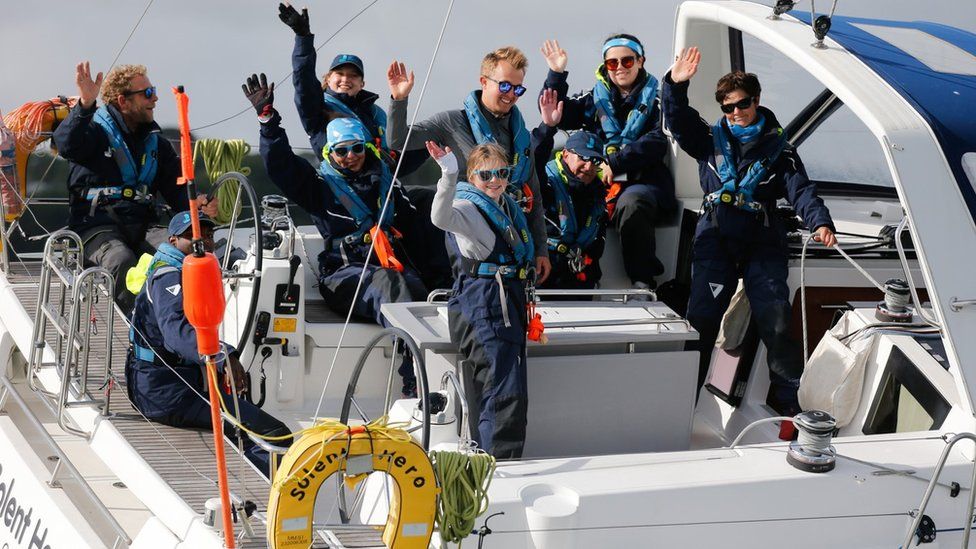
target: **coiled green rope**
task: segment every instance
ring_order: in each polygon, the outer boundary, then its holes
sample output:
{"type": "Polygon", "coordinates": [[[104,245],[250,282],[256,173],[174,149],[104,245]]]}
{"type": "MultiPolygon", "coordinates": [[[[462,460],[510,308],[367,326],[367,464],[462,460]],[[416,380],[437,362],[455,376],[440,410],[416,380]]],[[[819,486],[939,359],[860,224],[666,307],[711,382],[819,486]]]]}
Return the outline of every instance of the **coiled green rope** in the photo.
{"type": "MultiPolygon", "coordinates": [[[[237,171],[245,175],[250,175],[250,168],[242,166],[243,160],[250,152],[251,148],[249,144],[242,140],[201,139],[197,141],[194,148],[193,158],[195,163],[199,157],[202,157],[211,184],[225,173],[237,171]]],[[[225,182],[217,192],[215,198],[218,204],[216,221],[221,224],[229,223],[234,213],[236,203],[238,215],[242,204],[238,201],[239,181],[232,179],[225,182]]]]}
{"type": "Polygon", "coordinates": [[[489,502],[487,493],[495,470],[495,458],[485,453],[467,453],[440,451],[431,451],[430,455],[435,473],[440,482],[441,490],[435,519],[439,529],[442,542],[459,543],[473,531],[476,518],[487,510],[489,502]]]}

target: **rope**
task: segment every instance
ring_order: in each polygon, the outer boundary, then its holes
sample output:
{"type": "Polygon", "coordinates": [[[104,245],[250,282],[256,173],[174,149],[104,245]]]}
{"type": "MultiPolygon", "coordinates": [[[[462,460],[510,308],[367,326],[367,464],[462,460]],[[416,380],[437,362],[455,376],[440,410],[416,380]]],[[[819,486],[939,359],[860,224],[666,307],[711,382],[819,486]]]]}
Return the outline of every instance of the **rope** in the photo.
{"type": "MultiPolygon", "coordinates": [[[[354,430],[360,430],[372,440],[382,439],[403,442],[411,441],[412,437],[404,430],[409,424],[404,422],[389,423],[388,416],[382,416],[364,426],[351,428],[335,419],[317,419],[314,425],[299,432],[303,436],[319,437],[321,441],[319,454],[311,455],[305,462],[292,466],[295,472],[287,476],[279,475],[272,485],[273,490],[281,491],[286,484],[294,481],[299,482],[312,472],[313,468],[306,466],[319,460],[323,457],[327,445],[334,440],[342,436],[347,436],[351,439],[354,430]]],[[[270,437],[260,437],[266,440],[274,440],[270,437]]]]}
{"type": "MultiPolygon", "coordinates": [[[[404,142],[406,147],[414,129],[430,78],[453,8],[455,0],[451,0],[446,12],[444,20],[430,61],[404,142]]],[[[330,380],[348,327],[350,323],[354,307],[350,305],[327,375],[313,418],[317,417],[321,409],[330,380]]],[[[353,303],[358,299],[366,274],[369,270],[369,264],[377,241],[373,239],[367,252],[359,279],[351,301],[353,303]]],[[[376,219],[383,219],[392,199],[393,190],[399,186],[392,184],[388,190],[381,210],[376,219]]],[[[396,182],[405,155],[400,154],[392,177],[392,181],[396,182]]]]}
{"type": "Polygon", "coordinates": [[[465,453],[446,451],[431,451],[430,456],[441,490],[435,518],[443,542],[460,544],[463,539],[473,532],[475,520],[487,510],[489,504],[488,491],[496,465],[495,458],[485,452],[465,453]]]}
{"type": "MultiPolygon", "coordinates": [[[[808,245],[815,234],[811,233],[804,238],[800,261],[800,283],[801,315],[803,340],[804,366],[805,368],[809,361],[809,343],[807,319],[805,272],[805,263],[808,245]]],[[[833,247],[873,285],[878,289],[884,293],[885,291],[884,287],[880,284],[863,268],[841,249],[840,243],[838,243],[833,247]]]]}
{"type": "MultiPolygon", "coordinates": [[[[194,164],[199,157],[203,158],[206,171],[212,185],[222,174],[230,172],[238,172],[246,176],[250,174],[250,168],[242,166],[243,161],[251,151],[251,146],[243,140],[200,139],[195,143],[193,156],[194,164]]],[[[218,203],[216,221],[220,224],[226,224],[236,215],[240,214],[241,206],[238,200],[240,182],[235,179],[229,179],[221,185],[214,197],[218,203]]]]}

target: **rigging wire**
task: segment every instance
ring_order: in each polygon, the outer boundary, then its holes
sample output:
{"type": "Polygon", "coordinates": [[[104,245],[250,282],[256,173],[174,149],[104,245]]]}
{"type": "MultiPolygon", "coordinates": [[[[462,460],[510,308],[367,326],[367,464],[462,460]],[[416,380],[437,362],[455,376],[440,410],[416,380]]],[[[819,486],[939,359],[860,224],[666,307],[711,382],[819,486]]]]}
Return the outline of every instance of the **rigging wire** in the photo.
{"type": "MultiPolygon", "coordinates": [[[[322,44],[315,48],[316,53],[320,50],[334,38],[343,30],[357,19],[371,7],[376,4],[380,0],[373,0],[354,15],[329,36],[322,44]]],[[[249,103],[245,108],[234,114],[212,123],[207,124],[193,128],[189,131],[197,131],[215,126],[231,120],[247,112],[253,108],[249,103]]],[[[293,70],[275,84],[275,87],[279,87],[289,79],[294,74],[293,70]]]]}
{"type": "Polygon", "coordinates": [[[129,42],[141,23],[154,1],[155,0],[149,0],[148,4],[125,40],[112,62],[106,74],[112,70],[129,42]]]}
{"type": "MultiPolygon", "coordinates": [[[[404,143],[408,143],[416,123],[427,87],[453,8],[455,0],[450,0],[440,32],[438,36],[430,62],[425,76],[404,143]]],[[[325,380],[315,412],[313,417],[318,417],[332,375],[335,367],[345,334],[350,323],[353,311],[353,305],[350,305],[339,339],[336,345],[336,349],[325,380]]],[[[366,275],[369,269],[369,262],[373,254],[377,238],[372,238],[370,244],[356,288],[352,298],[353,304],[359,295],[366,275]]],[[[390,185],[381,210],[377,219],[383,219],[392,199],[392,193],[398,185],[390,185]]],[[[396,182],[405,155],[400,154],[392,177],[392,181],[396,182]]]]}

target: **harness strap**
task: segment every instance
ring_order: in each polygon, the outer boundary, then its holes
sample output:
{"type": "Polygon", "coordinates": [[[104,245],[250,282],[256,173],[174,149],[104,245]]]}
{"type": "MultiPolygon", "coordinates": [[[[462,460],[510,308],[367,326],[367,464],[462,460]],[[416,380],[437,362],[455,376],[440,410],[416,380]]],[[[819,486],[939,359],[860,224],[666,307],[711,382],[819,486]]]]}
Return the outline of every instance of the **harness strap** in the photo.
{"type": "Polygon", "coordinates": [[[403,272],[404,268],[401,262],[395,256],[394,251],[385,231],[381,230],[379,226],[376,225],[370,229],[369,233],[375,242],[374,248],[378,259],[382,267],[392,269],[398,272],[403,272]]]}

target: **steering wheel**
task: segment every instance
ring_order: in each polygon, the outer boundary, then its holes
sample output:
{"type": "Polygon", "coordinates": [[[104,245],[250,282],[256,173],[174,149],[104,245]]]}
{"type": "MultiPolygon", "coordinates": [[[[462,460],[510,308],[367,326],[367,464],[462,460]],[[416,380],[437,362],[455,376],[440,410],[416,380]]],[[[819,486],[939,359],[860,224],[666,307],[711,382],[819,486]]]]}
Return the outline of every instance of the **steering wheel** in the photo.
{"type": "Polygon", "coordinates": [[[246,176],[238,172],[228,172],[218,177],[214,183],[210,195],[215,196],[220,187],[229,180],[235,180],[240,183],[231,220],[228,226],[229,230],[227,237],[226,249],[221,267],[224,283],[232,286],[236,285],[236,281],[242,279],[248,279],[253,281],[253,289],[247,311],[244,317],[244,327],[240,333],[240,338],[237,344],[237,349],[242,350],[249,342],[260,291],[261,273],[263,265],[262,231],[258,219],[259,211],[256,196],[252,186],[246,176]],[[240,202],[240,189],[244,189],[250,203],[252,212],[253,240],[255,244],[253,249],[257,250],[253,269],[248,272],[238,272],[238,264],[228,270],[228,264],[231,250],[234,240],[234,234],[237,229],[239,211],[243,209],[237,207],[240,202]]]}

